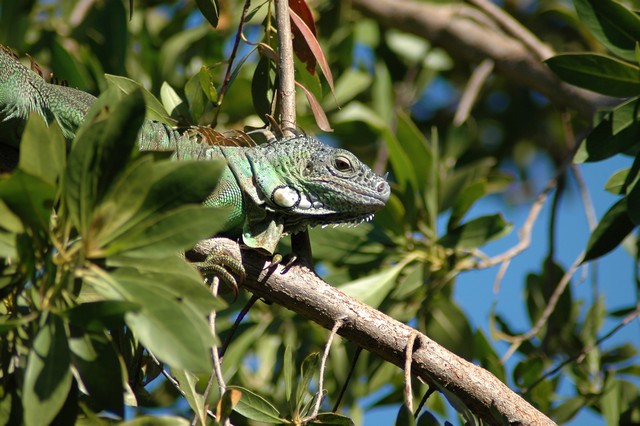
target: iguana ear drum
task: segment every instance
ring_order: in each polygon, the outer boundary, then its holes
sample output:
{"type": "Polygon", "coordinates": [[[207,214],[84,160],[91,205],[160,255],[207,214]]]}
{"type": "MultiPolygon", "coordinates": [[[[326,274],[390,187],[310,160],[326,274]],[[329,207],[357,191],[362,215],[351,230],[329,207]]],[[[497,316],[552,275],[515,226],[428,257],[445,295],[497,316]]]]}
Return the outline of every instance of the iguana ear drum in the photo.
{"type": "Polygon", "coordinates": [[[273,203],[279,206],[287,209],[296,207],[300,204],[301,198],[300,193],[295,189],[288,186],[279,186],[273,191],[271,195],[271,199],[273,203]]]}

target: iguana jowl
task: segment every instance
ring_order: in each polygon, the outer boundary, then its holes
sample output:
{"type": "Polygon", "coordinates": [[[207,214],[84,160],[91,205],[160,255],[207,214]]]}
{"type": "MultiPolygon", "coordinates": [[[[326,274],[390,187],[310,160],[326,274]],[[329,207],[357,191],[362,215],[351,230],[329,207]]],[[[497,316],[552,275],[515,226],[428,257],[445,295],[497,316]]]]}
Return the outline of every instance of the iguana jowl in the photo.
{"type": "MultiPolygon", "coordinates": [[[[212,146],[201,142],[197,132],[189,131],[181,133],[170,127],[156,121],[145,121],[139,135],[139,148],[143,151],[153,150],[174,151],[173,158],[207,160],[224,159],[227,165],[216,189],[204,203],[209,206],[226,206],[231,208],[231,215],[223,227],[223,234],[240,237],[247,246],[272,254],[283,233],[296,233],[310,226],[366,221],[387,202],[391,190],[385,179],[377,175],[348,151],[329,147],[312,137],[300,136],[251,147],[212,146]]],[[[66,138],[70,141],[96,98],[80,90],[48,83],[40,76],[23,65],[5,48],[0,48],[0,143],[17,145],[30,112],[36,112],[48,122],[58,121],[66,138]]]]}

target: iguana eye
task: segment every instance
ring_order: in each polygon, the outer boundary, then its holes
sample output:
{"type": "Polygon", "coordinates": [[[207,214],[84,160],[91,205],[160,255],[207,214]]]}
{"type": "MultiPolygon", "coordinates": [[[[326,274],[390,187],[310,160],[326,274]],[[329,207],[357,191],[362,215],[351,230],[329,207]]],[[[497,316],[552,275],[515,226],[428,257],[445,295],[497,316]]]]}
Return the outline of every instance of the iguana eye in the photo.
{"type": "Polygon", "coordinates": [[[339,171],[348,171],[352,169],[352,166],[350,161],[347,157],[341,156],[339,156],[334,159],[334,164],[335,168],[339,171]]]}

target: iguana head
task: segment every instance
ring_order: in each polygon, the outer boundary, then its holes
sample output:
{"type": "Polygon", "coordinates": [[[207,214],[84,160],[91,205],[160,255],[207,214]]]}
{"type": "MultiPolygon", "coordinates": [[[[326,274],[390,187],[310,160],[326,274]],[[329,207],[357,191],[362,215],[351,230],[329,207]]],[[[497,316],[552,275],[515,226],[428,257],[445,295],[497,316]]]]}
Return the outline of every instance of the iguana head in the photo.
{"type": "Polygon", "coordinates": [[[272,211],[283,226],[285,232],[296,233],[310,226],[349,223],[358,223],[371,219],[373,213],[385,206],[390,194],[390,187],[384,178],[377,175],[349,151],[330,147],[309,136],[296,136],[296,137],[259,146],[255,151],[255,155],[248,155],[258,188],[265,198],[267,209],[272,211]]]}

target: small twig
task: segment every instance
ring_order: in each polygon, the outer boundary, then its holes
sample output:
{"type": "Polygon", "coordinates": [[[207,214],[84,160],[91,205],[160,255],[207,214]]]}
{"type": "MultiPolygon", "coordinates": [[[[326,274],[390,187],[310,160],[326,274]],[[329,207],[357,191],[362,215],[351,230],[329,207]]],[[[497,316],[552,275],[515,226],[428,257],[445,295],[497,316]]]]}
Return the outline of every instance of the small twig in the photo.
{"type": "Polygon", "coordinates": [[[554,54],[553,50],[546,46],[525,27],[511,16],[493,3],[488,0],[468,0],[473,4],[493,19],[505,30],[514,37],[519,40],[533,53],[541,60],[547,59],[554,54]]]}
{"type": "MultiPolygon", "coordinates": [[[[154,354],[147,349],[147,352],[152,359],[161,370],[162,375],[166,378],[181,395],[186,399],[186,393],[182,389],[179,382],[168,372],[166,370],[163,365],[154,354]]],[[[207,415],[214,419],[216,418],[214,413],[207,409],[207,415]]]]}
{"type": "Polygon", "coordinates": [[[494,67],[494,61],[490,59],[485,59],[475,68],[465,88],[454,117],[453,122],[454,126],[460,126],[467,120],[479,94],[481,89],[493,71],[494,67]]]}
{"type": "Polygon", "coordinates": [[[546,323],[553,312],[560,298],[570,281],[577,268],[578,268],[584,257],[584,252],[582,252],[576,259],[560,280],[556,288],[550,298],[547,305],[539,318],[532,328],[526,333],[515,336],[510,336],[502,335],[502,339],[513,343],[502,358],[501,363],[505,363],[510,357],[520,346],[524,342],[535,336],[546,323]]]}
{"type": "Polygon", "coordinates": [[[317,417],[320,407],[324,390],[323,391],[324,379],[324,374],[326,363],[333,340],[338,331],[343,324],[343,320],[337,319],[331,331],[329,337],[328,337],[320,364],[319,370],[318,389],[312,413],[300,422],[305,423],[317,417]]]}
{"type": "MultiPolygon", "coordinates": [[[[228,64],[223,82],[220,89],[218,97],[217,105],[220,106],[223,100],[229,85],[231,79],[233,64],[238,50],[239,44],[242,38],[243,28],[250,4],[252,0],[246,0],[244,4],[239,23],[232,50],[229,57],[228,64]]],[[[216,113],[216,121],[217,119],[217,115],[221,108],[217,108],[216,113]]]]}
{"type": "Polygon", "coordinates": [[[489,259],[470,266],[476,269],[485,269],[507,261],[513,258],[528,248],[531,242],[531,236],[534,225],[550,192],[555,188],[557,182],[557,178],[552,178],[547,184],[544,190],[538,196],[532,206],[525,222],[519,232],[519,241],[516,245],[504,252],[489,259]]]}
{"type": "MultiPolygon", "coordinates": [[[[220,398],[223,396],[226,390],[226,384],[223,376],[218,349],[214,342],[211,348],[212,357],[214,370],[211,374],[205,390],[203,396],[205,403],[207,401],[213,385],[214,378],[217,380],[220,398]]],[[[219,278],[214,275],[211,286],[211,292],[214,297],[217,296],[219,284],[219,278]]],[[[209,316],[209,324],[212,334],[215,335],[215,328],[216,312],[214,309],[209,316]]],[[[230,424],[229,419],[226,419],[224,423],[228,426],[230,424]]]]}
{"type": "Polygon", "coordinates": [[[568,358],[557,366],[545,373],[528,387],[523,389],[521,393],[527,393],[543,381],[561,370],[562,368],[570,363],[583,357],[602,343],[616,333],[623,327],[630,323],[634,319],[640,315],[640,304],[638,307],[608,332],[597,340],[592,344],[584,348],[574,355],[568,358]]]}
{"type": "Polygon", "coordinates": [[[349,383],[355,371],[355,367],[359,358],[359,357],[362,352],[362,347],[358,346],[355,351],[351,363],[350,368],[345,381],[341,389],[334,406],[332,412],[337,412],[339,408],[340,404],[345,393],[349,383]]]}
{"type": "Polygon", "coordinates": [[[404,376],[405,386],[404,391],[406,404],[409,411],[413,412],[413,402],[411,370],[413,355],[413,348],[416,336],[416,333],[411,333],[409,337],[406,346],[405,355],[404,376]]]}
{"type": "Polygon", "coordinates": [[[289,14],[289,5],[287,0],[275,0],[276,15],[276,19],[278,31],[278,61],[279,83],[280,119],[280,123],[283,131],[287,132],[287,128],[296,129],[295,88],[295,76],[291,26],[289,14]]]}

